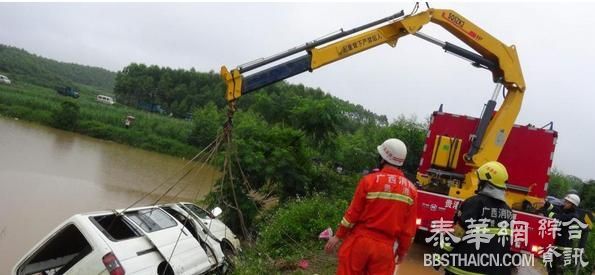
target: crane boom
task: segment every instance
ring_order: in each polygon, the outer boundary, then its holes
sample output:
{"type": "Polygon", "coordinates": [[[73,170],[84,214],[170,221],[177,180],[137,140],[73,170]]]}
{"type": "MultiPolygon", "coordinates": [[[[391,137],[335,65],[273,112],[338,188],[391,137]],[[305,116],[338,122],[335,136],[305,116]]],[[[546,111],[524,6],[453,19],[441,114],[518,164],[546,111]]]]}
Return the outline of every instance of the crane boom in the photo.
{"type": "Polygon", "coordinates": [[[508,91],[503,102],[498,111],[494,112],[499,88],[494,93],[483,112],[470,149],[465,156],[465,163],[474,168],[465,177],[465,184],[460,188],[451,188],[451,195],[458,197],[472,194],[477,183],[477,178],[474,172],[476,168],[488,161],[497,160],[513,126],[521,106],[524,92],[526,88],[515,46],[508,46],[454,11],[446,9],[429,9],[418,13],[404,16],[402,12],[374,22],[298,47],[266,59],[256,61],[229,71],[224,65],[221,69],[221,75],[227,86],[226,95],[227,102],[233,102],[243,95],[295,75],[308,71],[312,71],[329,64],[384,44],[395,47],[400,38],[407,35],[413,35],[437,45],[445,50],[468,60],[475,66],[487,69],[492,73],[492,81],[504,87],[508,91]],[[422,27],[430,22],[441,26],[475,51],[470,51],[450,43],[440,41],[420,32],[422,27]],[[295,55],[299,56],[249,75],[243,75],[247,71],[261,68],[274,61],[295,55]]]}

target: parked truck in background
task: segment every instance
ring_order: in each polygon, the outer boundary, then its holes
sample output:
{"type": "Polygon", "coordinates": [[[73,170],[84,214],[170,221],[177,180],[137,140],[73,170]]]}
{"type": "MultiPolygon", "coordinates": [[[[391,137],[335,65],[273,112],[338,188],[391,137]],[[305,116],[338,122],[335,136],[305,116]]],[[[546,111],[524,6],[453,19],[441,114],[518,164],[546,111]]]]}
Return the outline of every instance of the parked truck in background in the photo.
{"type": "Polygon", "coordinates": [[[80,95],[78,91],[72,87],[68,86],[64,86],[62,87],[58,87],[55,89],[59,95],[68,96],[74,98],[79,98],[80,95]]]}

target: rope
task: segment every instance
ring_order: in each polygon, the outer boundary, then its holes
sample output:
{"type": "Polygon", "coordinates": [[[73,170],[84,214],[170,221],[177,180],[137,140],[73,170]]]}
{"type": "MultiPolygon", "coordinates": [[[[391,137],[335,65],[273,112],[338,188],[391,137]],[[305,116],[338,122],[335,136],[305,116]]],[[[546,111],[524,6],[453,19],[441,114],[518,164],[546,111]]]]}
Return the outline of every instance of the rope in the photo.
{"type": "MultiPolygon", "coordinates": [[[[214,154],[218,149],[222,139],[222,134],[215,139],[216,142],[206,159],[205,159],[199,163],[201,163],[200,167],[197,171],[197,172],[202,170],[205,166],[208,162],[209,163],[212,158],[214,154]]],[[[193,167],[181,177],[162,194],[153,204],[153,205],[157,205],[158,202],[164,197],[175,187],[182,181],[182,179],[192,172],[193,170],[199,164],[197,164],[193,167]]],[[[178,197],[185,188],[184,188],[179,192],[174,196],[174,200],[178,197]]],[[[187,187],[190,186],[190,183],[185,186],[187,187]]]]}
{"type": "MultiPolygon", "coordinates": [[[[248,231],[246,227],[244,219],[243,214],[240,207],[239,206],[235,189],[231,165],[228,166],[228,167],[230,184],[232,189],[232,194],[237,212],[239,217],[241,229],[243,234],[245,238],[249,240],[251,239],[248,233],[248,231]]],[[[229,156],[231,152],[231,135],[228,135],[228,149],[227,154],[229,158],[229,156]]]]}
{"type": "MultiPolygon", "coordinates": [[[[202,155],[205,151],[216,143],[216,141],[220,139],[220,137],[218,137],[214,140],[202,150],[198,153],[183,166],[174,173],[167,177],[164,181],[149,192],[146,193],[142,196],[136,201],[131,204],[121,211],[119,212],[114,211],[115,215],[120,215],[124,213],[129,209],[133,207],[163,186],[176,174],[182,171],[202,155]]],[[[109,231],[116,222],[116,217],[110,223],[106,229],[109,231]]],[[[194,169],[192,168],[179,178],[176,184],[180,181],[194,169]]],[[[165,195],[163,195],[158,199],[160,199],[165,195]]],[[[107,218],[108,216],[103,217],[107,218]]]]}
{"type": "Polygon", "coordinates": [[[138,204],[139,203],[153,193],[166,184],[173,176],[174,175],[182,171],[189,165],[192,163],[217,141],[217,138],[214,140],[201,151],[198,153],[191,159],[182,167],[168,177],[160,184],[150,191],[142,196],[138,200],[134,202],[123,210],[122,213],[138,204]]]}
{"type": "MultiPolygon", "coordinates": [[[[212,160],[212,158],[217,151],[222,142],[224,137],[222,133],[216,138],[220,140],[218,140],[213,149],[209,154],[209,155],[206,160],[206,161],[201,162],[204,164],[196,171],[198,172],[202,170],[206,164],[210,164],[210,160],[212,160]]],[[[191,185],[190,183],[186,185],[179,192],[173,197],[176,198],[191,185]]],[[[194,201],[198,200],[198,197],[200,193],[200,189],[197,189],[197,191],[194,197],[194,201]]],[[[209,191],[210,192],[212,191],[213,185],[211,185],[211,187],[209,191]]],[[[213,177],[212,175],[210,183],[211,182],[213,182],[213,177]]]]}
{"type": "MultiPolygon", "coordinates": [[[[216,142],[214,146],[204,162],[202,164],[198,171],[202,170],[207,163],[209,163],[212,158],[217,151],[223,139],[222,134],[216,138],[216,142]]],[[[189,221],[190,213],[186,211],[186,215],[184,217],[184,222],[181,228],[171,253],[168,260],[168,264],[170,262],[173,256],[178,244],[184,229],[189,221]]],[[[190,182],[188,185],[175,195],[174,199],[178,197],[186,188],[186,187],[190,186],[190,182]]],[[[157,204],[159,200],[173,188],[173,186],[154,203],[157,204]]],[[[200,193],[200,188],[198,188],[195,195],[195,201],[200,193]]],[[[212,225],[212,221],[209,225],[209,232],[212,225]]],[[[217,260],[216,255],[214,260],[217,260]]],[[[208,237],[211,234],[207,234],[208,237]]],[[[209,253],[206,250],[205,253],[209,253]]],[[[210,244],[206,243],[207,246],[210,244]]],[[[187,211],[190,209],[185,209],[187,211]]],[[[207,249],[211,249],[207,247],[207,249]]]]}

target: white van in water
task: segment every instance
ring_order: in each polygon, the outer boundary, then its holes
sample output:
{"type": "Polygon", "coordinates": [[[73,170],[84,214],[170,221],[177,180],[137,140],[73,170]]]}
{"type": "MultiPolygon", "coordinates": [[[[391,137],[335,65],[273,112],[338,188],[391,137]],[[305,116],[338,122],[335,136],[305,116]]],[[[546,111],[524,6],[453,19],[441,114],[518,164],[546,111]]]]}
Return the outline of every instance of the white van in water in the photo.
{"type": "Polygon", "coordinates": [[[96,100],[99,102],[112,105],[116,102],[111,97],[102,95],[97,95],[96,100]]]}
{"type": "Polygon", "coordinates": [[[224,272],[228,266],[226,254],[234,253],[240,248],[235,246],[237,239],[226,226],[218,236],[208,229],[220,226],[215,214],[220,214],[221,209],[215,208],[211,214],[190,203],[177,203],[165,205],[133,208],[124,211],[106,211],[74,215],[55,229],[41,241],[16,264],[11,274],[15,275],[36,274],[104,274],[114,275],[119,274],[199,274],[224,272]],[[206,224],[195,212],[199,209],[204,211],[210,223],[206,224]]]}

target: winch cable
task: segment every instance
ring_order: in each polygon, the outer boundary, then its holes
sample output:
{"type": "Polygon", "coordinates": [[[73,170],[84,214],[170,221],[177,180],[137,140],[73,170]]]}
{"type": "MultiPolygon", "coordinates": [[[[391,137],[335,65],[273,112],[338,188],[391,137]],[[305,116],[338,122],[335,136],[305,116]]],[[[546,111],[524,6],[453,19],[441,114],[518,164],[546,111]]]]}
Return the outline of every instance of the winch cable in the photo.
{"type": "MultiPolygon", "coordinates": [[[[176,241],[167,261],[169,263],[173,257],[178,244],[183,233],[190,219],[191,218],[189,218],[191,214],[187,211],[185,211],[186,213],[184,217],[184,221],[177,237],[176,241]]],[[[210,257],[206,249],[208,249],[213,253],[214,251],[209,247],[209,243],[205,242],[207,247],[203,249],[205,249],[205,253],[207,253],[207,257],[210,257]]],[[[218,150],[216,150],[218,146],[219,145],[215,146],[211,152],[210,156],[211,156],[218,150]]],[[[214,258],[218,266],[219,263],[216,256],[213,254],[214,258]]],[[[196,192],[196,198],[200,192],[200,187],[199,187],[196,192]]],[[[204,232],[209,236],[212,236],[210,232],[210,226],[209,228],[209,233],[204,232]]],[[[166,270],[165,268],[161,274],[161,275],[165,275],[166,270]]],[[[176,194],[176,198],[177,196],[182,192],[180,192],[176,194]]],[[[203,162],[203,167],[204,165],[207,162],[203,162]]],[[[218,242],[220,240],[214,239],[218,242]]],[[[199,241],[200,243],[200,240],[196,240],[199,241]]],[[[202,165],[201,168],[202,170],[202,165]]]]}
{"type": "MultiPolygon", "coordinates": [[[[224,139],[227,142],[226,147],[226,152],[223,165],[223,174],[221,180],[221,192],[223,189],[223,184],[225,184],[226,172],[228,172],[234,198],[235,206],[230,205],[222,199],[221,201],[222,196],[218,197],[219,201],[225,203],[229,207],[238,211],[238,215],[239,217],[243,235],[246,237],[248,236],[246,228],[243,219],[243,215],[239,207],[233,185],[233,178],[231,168],[228,164],[229,164],[229,160],[231,143],[231,124],[233,116],[234,111],[232,111],[230,105],[230,112],[228,112],[228,120],[224,125],[224,129],[222,133],[216,140],[215,145],[212,149],[207,160],[203,164],[202,168],[211,158],[218,150],[221,143],[224,139]]],[[[187,216],[183,226],[180,229],[180,231],[168,260],[169,263],[173,256],[178,244],[182,234],[185,226],[188,221],[187,216]]],[[[209,230],[213,223],[212,221],[209,225],[209,230]]],[[[199,191],[198,189],[197,192],[196,197],[198,197],[199,191]]],[[[172,190],[170,188],[168,191],[172,190]]],[[[179,193],[175,196],[179,195],[179,193]]],[[[212,191],[212,185],[211,188],[212,191]]]]}
{"type": "MultiPolygon", "coordinates": [[[[235,112],[236,108],[235,107],[235,103],[230,103],[228,106],[227,119],[222,128],[223,131],[218,135],[214,149],[210,154],[206,161],[203,162],[203,164],[210,164],[211,154],[217,153],[222,141],[226,140],[231,144],[231,138],[227,139],[226,137],[230,137],[231,136],[233,116],[235,112]]],[[[190,182],[173,197],[176,198],[184,191],[191,186],[190,182]]],[[[198,198],[199,192],[197,192],[194,198],[195,202],[198,198]]],[[[212,192],[213,185],[212,183],[209,192],[212,192]]],[[[244,178],[246,177],[241,169],[241,171],[244,178]]],[[[204,167],[199,168],[199,171],[204,167]]],[[[225,168],[223,168],[224,174],[225,168]]],[[[250,187],[249,190],[253,190],[250,187]]],[[[237,160],[237,153],[236,158],[237,160]]],[[[220,179],[223,180],[224,178],[220,179]]],[[[239,160],[238,163],[239,166],[239,160]]]]}
{"type": "MultiPolygon", "coordinates": [[[[206,159],[201,161],[201,165],[197,172],[202,170],[212,160],[214,155],[218,152],[219,147],[224,139],[224,134],[220,134],[215,140],[215,145],[211,149],[206,159]]],[[[184,229],[189,221],[190,214],[188,211],[184,217],[184,221],[181,228],[171,253],[166,261],[169,263],[173,257],[178,244],[182,235],[184,229]]],[[[175,185],[174,183],[154,204],[155,206],[159,201],[162,198],[170,191],[172,190],[175,185]]],[[[188,187],[192,184],[188,183],[185,187],[174,196],[174,200],[188,187]]],[[[200,186],[196,192],[195,196],[195,200],[197,200],[201,190],[200,186]]],[[[182,177],[176,184],[180,182],[182,178],[186,176],[188,173],[182,177]]],[[[212,222],[209,225],[209,231],[211,230],[210,226],[212,222]]],[[[216,257],[215,255],[215,261],[218,261],[216,257]]],[[[165,269],[163,272],[165,275],[165,269]]],[[[209,246],[208,242],[206,245],[209,246]]],[[[209,247],[205,249],[210,249],[209,247]]],[[[213,252],[211,249],[211,253],[213,252]]],[[[204,252],[207,253],[207,251],[204,252]]]]}
{"type": "MultiPolygon", "coordinates": [[[[228,110],[228,120],[224,125],[222,134],[210,145],[214,145],[211,149],[208,155],[207,160],[203,162],[201,168],[208,164],[214,154],[220,149],[223,142],[226,143],[224,147],[225,152],[222,166],[222,170],[219,187],[219,194],[215,197],[218,203],[236,211],[244,239],[251,243],[252,237],[246,226],[242,210],[239,205],[235,184],[239,181],[244,185],[249,192],[254,191],[245,173],[241,166],[239,155],[232,138],[232,131],[233,127],[232,122],[233,115],[235,111],[235,106],[231,103],[228,110]],[[226,200],[223,192],[227,183],[230,187],[233,201],[229,202],[226,200]],[[234,161],[240,174],[240,178],[235,178],[233,174],[233,165],[234,161]]],[[[287,245],[301,250],[303,257],[309,258],[315,262],[324,262],[324,259],[316,259],[316,253],[307,248],[291,237],[290,232],[285,228],[281,228],[282,234],[290,241],[287,245]]],[[[181,237],[182,231],[188,221],[188,214],[183,226],[181,229],[170,256],[168,262],[171,261],[178,244],[181,237]]],[[[267,251],[259,251],[268,260],[273,260],[267,251]]],[[[256,208],[257,213],[262,213],[262,211],[256,204],[254,200],[250,199],[256,208]]],[[[213,192],[215,184],[211,184],[209,193],[213,192]]],[[[200,188],[195,195],[195,201],[198,200],[200,188]]],[[[208,228],[210,232],[213,222],[210,222],[208,228]]],[[[185,188],[177,193],[175,197],[178,197],[185,188]]]]}
{"type": "Polygon", "coordinates": [[[242,181],[248,190],[249,192],[254,190],[250,184],[241,166],[239,158],[237,153],[236,151],[235,157],[236,163],[237,165],[241,175],[242,175],[242,181]]]}
{"type": "MultiPolygon", "coordinates": [[[[175,187],[189,174],[198,166],[200,165],[200,166],[196,172],[200,172],[213,158],[213,157],[218,150],[220,145],[223,138],[223,136],[220,136],[215,139],[216,142],[207,156],[207,158],[198,162],[189,170],[183,175],[172,185],[153,203],[153,205],[157,205],[161,199],[167,195],[175,187]]],[[[174,201],[181,193],[182,192],[178,192],[174,197],[174,201]]],[[[191,183],[189,183],[185,186],[187,187],[191,185],[191,183]]],[[[185,189],[184,187],[182,191],[185,189]]]]}
{"type": "Polygon", "coordinates": [[[231,135],[227,135],[227,147],[226,158],[227,168],[229,175],[229,183],[232,190],[232,196],[234,201],[235,207],[231,207],[237,212],[242,232],[244,238],[249,240],[251,239],[245,224],[243,213],[239,205],[237,198],[232,170],[232,165],[230,164],[231,146],[231,135]]]}
{"type": "MultiPolygon", "coordinates": [[[[209,156],[206,161],[202,162],[203,166],[200,167],[197,171],[197,173],[201,171],[206,164],[212,166],[211,159],[212,161],[215,154],[216,154],[220,145],[221,144],[216,144],[215,148],[218,148],[214,150],[210,150],[209,156]]],[[[174,198],[175,198],[179,197],[181,193],[182,193],[188,188],[192,186],[192,183],[188,183],[179,191],[175,194],[174,198]]],[[[192,201],[196,201],[200,198],[197,197],[200,195],[200,189],[197,189],[197,191],[193,197],[195,199],[192,201]]],[[[214,178],[213,173],[210,173],[212,176],[210,181],[207,182],[212,183],[214,182],[214,178]]],[[[217,138],[221,138],[218,142],[221,143],[223,139],[222,138],[222,136],[221,136],[217,138]]],[[[212,189],[213,183],[212,185],[211,183],[211,191],[212,189]]]]}
{"type": "MultiPolygon", "coordinates": [[[[206,161],[202,162],[201,169],[212,160],[212,156],[221,148],[222,143],[226,143],[224,147],[225,152],[223,162],[218,194],[216,198],[218,203],[236,211],[244,239],[250,242],[252,237],[246,226],[243,213],[240,207],[236,191],[236,184],[240,181],[246,188],[248,192],[254,191],[241,165],[240,159],[232,137],[232,131],[233,127],[232,123],[233,115],[235,112],[235,106],[231,104],[228,110],[228,120],[224,125],[222,134],[214,141],[214,145],[208,154],[206,161]],[[229,203],[225,198],[223,192],[227,183],[230,187],[233,201],[229,203]],[[233,165],[234,161],[240,174],[239,178],[234,177],[233,170],[233,165]]],[[[299,248],[305,252],[309,251],[291,237],[287,230],[282,229],[283,233],[292,242],[289,245],[299,248]]],[[[181,228],[180,232],[168,261],[173,257],[176,248],[181,236],[183,228],[181,228]]],[[[256,207],[258,214],[262,211],[252,199],[249,200],[256,207]]],[[[271,259],[266,251],[262,251],[267,258],[271,259]]],[[[213,192],[214,184],[211,185],[209,193],[213,192]]],[[[200,189],[196,193],[195,199],[197,201],[200,189]]],[[[210,230],[214,222],[211,222],[208,229],[210,230]]],[[[183,191],[179,191],[175,197],[177,197],[183,191]]],[[[187,221],[187,218],[184,223],[184,228],[187,221]]],[[[306,256],[312,256],[309,252],[306,256]]],[[[169,191],[174,187],[170,187],[169,191]]]]}
{"type": "Polygon", "coordinates": [[[169,176],[160,184],[155,187],[149,192],[146,193],[137,200],[123,210],[122,212],[124,212],[130,208],[134,207],[136,205],[155,192],[160,188],[166,185],[169,180],[175,175],[187,168],[190,165],[211,147],[215,144],[220,137],[218,137],[214,140],[185,164],[185,165],[169,176]]]}
{"type": "MultiPolygon", "coordinates": [[[[149,192],[146,193],[142,196],[136,201],[131,204],[121,211],[119,213],[115,210],[113,211],[115,215],[120,215],[124,213],[129,209],[133,207],[155,192],[162,187],[175,175],[187,168],[190,165],[197,159],[202,156],[204,152],[205,152],[217,142],[221,137],[218,137],[214,140],[202,150],[198,153],[183,166],[175,172],[169,175],[162,183],[158,185],[149,192]]],[[[115,223],[117,219],[115,217],[107,227],[106,230],[110,230],[115,223]]],[[[107,214],[104,218],[110,217],[107,214]]]]}

